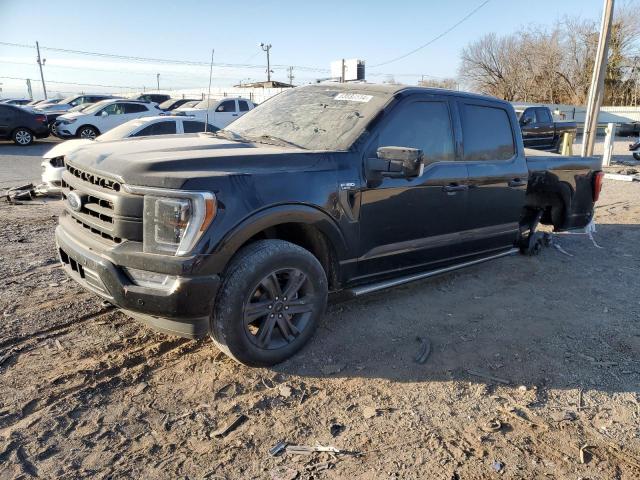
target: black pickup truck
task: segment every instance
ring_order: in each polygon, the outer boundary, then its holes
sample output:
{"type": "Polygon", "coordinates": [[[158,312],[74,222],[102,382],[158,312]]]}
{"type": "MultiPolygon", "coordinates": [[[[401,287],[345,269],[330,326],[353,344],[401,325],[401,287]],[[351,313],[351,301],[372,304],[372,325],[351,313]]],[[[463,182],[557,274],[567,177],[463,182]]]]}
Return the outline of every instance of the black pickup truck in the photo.
{"type": "Polygon", "coordinates": [[[525,148],[529,148],[541,150],[551,151],[559,153],[561,148],[562,136],[565,132],[576,134],[577,130],[577,123],[569,121],[555,122],[549,107],[536,106],[534,107],[521,108],[516,107],[516,111],[521,129],[523,141],[525,148]]]}
{"type": "Polygon", "coordinates": [[[66,203],[56,231],[56,241],[65,270],[79,283],[134,317],[160,330],[185,337],[210,336],[225,353],[245,365],[268,366],[292,356],[312,336],[331,291],[357,296],[522,251],[530,253],[537,251],[539,221],[560,230],[583,227],[591,222],[602,179],[600,159],[556,156],[526,158],[516,116],[511,104],[484,96],[420,88],[383,85],[329,83],[295,88],[279,94],[217,133],[130,139],[84,146],[67,157],[63,178],[66,203]]]}

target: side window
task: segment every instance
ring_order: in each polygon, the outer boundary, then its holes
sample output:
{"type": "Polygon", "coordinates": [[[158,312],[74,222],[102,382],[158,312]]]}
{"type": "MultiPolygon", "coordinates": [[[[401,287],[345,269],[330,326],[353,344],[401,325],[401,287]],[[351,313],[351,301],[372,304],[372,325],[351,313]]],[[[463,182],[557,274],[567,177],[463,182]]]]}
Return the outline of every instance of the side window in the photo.
{"type": "Polygon", "coordinates": [[[165,121],[161,122],[155,123],[144,128],[132,136],[134,137],[149,136],[157,135],[174,134],[176,133],[176,126],[175,121],[165,121]]]}
{"type": "Polygon", "coordinates": [[[422,150],[425,158],[431,161],[450,161],[455,159],[454,141],[449,109],[446,102],[415,102],[400,108],[401,109],[382,130],[379,137],[378,147],[387,146],[393,146],[417,148],[422,150]]]}
{"type": "MultiPolygon", "coordinates": [[[[184,133],[193,133],[204,132],[204,128],[205,124],[204,122],[196,121],[183,121],[183,125],[184,133]]],[[[219,128],[212,125],[208,123],[207,132],[214,132],[219,130],[219,128]]]]}
{"type": "Polygon", "coordinates": [[[536,122],[535,116],[533,108],[527,108],[523,113],[520,119],[520,123],[524,125],[534,123],[536,122]]]}
{"type": "Polygon", "coordinates": [[[515,148],[511,126],[507,111],[501,108],[464,104],[462,119],[464,154],[464,160],[469,161],[487,160],[491,161],[500,160],[507,160],[515,156],[515,148]]]}
{"type": "Polygon", "coordinates": [[[536,112],[537,122],[542,123],[550,123],[553,121],[549,112],[548,109],[544,108],[536,108],[536,112]]]}
{"type": "Polygon", "coordinates": [[[106,106],[104,109],[102,109],[98,115],[103,115],[105,111],[107,115],[119,115],[124,113],[124,109],[123,104],[117,103],[106,106]]]}
{"type": "Polygon", "coordinates": [[[244,112],[249,111],[249,106],[247,102],[243,100],[239,100],[238,103],[240,112],[244,112]]]}
{"type": "Polygon", "coordinates": [[[235,100],[228,100],[223,102],[217,107],[215,111],[218,112],[234,112],[236,111],[235,100]]]}
{"type": "Polygon", "coordinates": [[[124,106],[124,113],[128,114],[144,112],[148,111],[147,107],[143,104],[125,103],[124,106]]]}

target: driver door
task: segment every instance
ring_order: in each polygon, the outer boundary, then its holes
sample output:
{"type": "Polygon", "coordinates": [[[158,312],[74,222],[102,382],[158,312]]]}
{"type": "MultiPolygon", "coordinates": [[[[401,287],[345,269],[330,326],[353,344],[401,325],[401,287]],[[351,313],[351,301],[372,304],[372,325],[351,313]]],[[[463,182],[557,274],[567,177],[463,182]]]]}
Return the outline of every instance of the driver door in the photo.
{"type": "Polygon", "coordinates": [[[360,252],[358,262],[358,278],[363,280],[382,275],[395,275],[407,269],[420,268],[424,269],[447,263],[460,254],[461,234],[466,220],[468,180],[466,165],[456,161],[456,146],[451,105],[446,97],[430,96],[423,100],[408,99],[396,106],[382,124],[366,150],[365,159],[376,156],[377,147],[392,146],[417,148],[423,151],[425,164],[421,175],[413,179],[397,178],[382,178],[374,181],[367,179],[361,195],[360,224],[360,252]]]}

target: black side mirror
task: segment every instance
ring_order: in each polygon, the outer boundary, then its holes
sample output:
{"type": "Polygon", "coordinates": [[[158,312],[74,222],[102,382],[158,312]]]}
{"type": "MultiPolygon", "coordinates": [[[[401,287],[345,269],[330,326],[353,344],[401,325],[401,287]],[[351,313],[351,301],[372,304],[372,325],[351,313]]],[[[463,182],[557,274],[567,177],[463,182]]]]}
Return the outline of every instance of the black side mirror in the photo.
{"type": "Polygon", "coordinates": [[[399,178],[414,178],[421,174],[423,163],[423,152],[419,149],[406,147],[386,146],[377,149],[377,157],[367,159],[367,166],[369,171],[384,177],[399,178]]]}

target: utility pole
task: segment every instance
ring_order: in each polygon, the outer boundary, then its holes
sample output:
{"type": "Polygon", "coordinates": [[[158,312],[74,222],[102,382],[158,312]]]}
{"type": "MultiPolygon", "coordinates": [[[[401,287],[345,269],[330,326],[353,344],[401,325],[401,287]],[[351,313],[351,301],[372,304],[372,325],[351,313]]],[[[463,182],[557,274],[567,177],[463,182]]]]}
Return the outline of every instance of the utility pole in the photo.
{"type": "Polygon", "coordinates": [[[33,100],[33,95],[32,91],[31,80],[30,79],[26,79],[27,88],[28,94],[31,100],[33,100]]]}
{"type": "Polygon", "coordinates": [[[271,81],[270,58],[270,50],[273,46],[270,44],[260,43],[259,47],[260,46],[262,50],[266,52],[267,60],[267,81],[269,82],[271,81]]]}
{"type": "Polygon", "coordinates": [[[48,99],[47,94],[45,82],[43,72],[43,67],[46,61],[46,59],[41,59],[40,51],[39,47],[39,43],[40,42],[36,41],[37,55],[37,62],[39,66],[44,96],[45,99],[48,99]]]}
{"type": "Polygon", "coordinates": [[[295,78],[293,74],[293,66],[290,66],[288,69],[289,73],[288,74],[289,80],[289,84],[292,85],[293,85],[293,79],[295,78]]]}
{"type": "Polygon", "coordinates": [[[341,78],[340,83],[345,83],[345,72],[346,68],[345,63],[345,59],[342,59],[341,64],[341,78]]]}
{"type": "Polygon", "coordinates": [[[159,92],[160,88],[159,83],[160,73],[157,73],[156,78],[157,76],[157,89],[159,92]]]}
{"type": "Polygon", "coordinates": [[[585,118],[581,156],[592,156],[597,130],[598,115],[604,96],[604,82],[606,74],[608,55],[608,49],[613,16],[614,4],[614,0],[604,0],[604,6],[601,27],[593,73],[585,118]]]}

